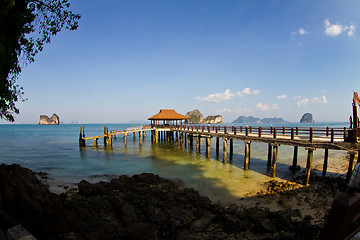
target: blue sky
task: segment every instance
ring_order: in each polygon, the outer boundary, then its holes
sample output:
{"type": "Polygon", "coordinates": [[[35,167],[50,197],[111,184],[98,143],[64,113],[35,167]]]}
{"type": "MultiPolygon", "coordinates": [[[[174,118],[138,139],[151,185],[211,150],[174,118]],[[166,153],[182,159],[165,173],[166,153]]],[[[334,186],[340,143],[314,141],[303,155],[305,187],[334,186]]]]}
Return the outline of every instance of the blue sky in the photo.
{"type": "Polygon", "coordinates": [[[101,2],[92,0],[71,0],[71,9],[82,15],[78,31],[71,32],[63,30],[36,57],[35,62],[25,67],[18,81],[24,88],[26,101],[17,105],[21,112],[16,118],[16,123],[37,123],[41,114],[51,115],[56,112],[65,123],[75,120],[81,123],[122,123],[134,120],[145,120],[163,108],[171,108],[182,114],[198,108],[204,116],[221,114],[226,122],[231,122],[241,115],[260,117],[280,117],[297,123],[305,112],[312,112],[315,121],[348,121],[351,111],[353,91],[360,91],[360,37],[359,33],[360,19],[360,0],[343,0],[339,1],[323,0],[316,1],[308,0],[297,1],[279,0],[218,1],[211,0],[183,1],[118,0],[101,2]]]}

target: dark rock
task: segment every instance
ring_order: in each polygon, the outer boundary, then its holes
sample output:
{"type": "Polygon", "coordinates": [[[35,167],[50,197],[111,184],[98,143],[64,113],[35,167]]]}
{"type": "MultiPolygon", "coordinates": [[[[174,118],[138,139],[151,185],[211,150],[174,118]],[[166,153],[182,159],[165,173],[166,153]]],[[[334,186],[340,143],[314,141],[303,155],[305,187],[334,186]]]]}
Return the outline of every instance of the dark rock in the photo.
{"type": "Polygon", "coordinates": [[[212,214],[207,214],[205,215],[200,218],[196,220],[191,224],[191,228],[194,229],[203,229],[208,226],[211,222],[216,216],[212,214]]]}
{"type": "Polygon", "coordinates": [[[132,205],[130,204],[126,204],[121,207],[122,217],[121,217],[124,222],[128,225],[134,223],[138,221],[137,217],[135,213],[135,207],[132,205]]]}
{"type": "Polygon", "coordinates": [[[8,240],[36,240],[36,238],[27,231],[24,227],[20,225],[17,225],[7,230],[7,236],[8,240]]]}
{"type": "Polygon", "coordinates": [[[93,191],[93,185],[87,181],[86,180],[82,180],[78,185],[78,189],[79,193],[83,195],[84,196],[91,196],[91,195],[93,191]]]}
{"type": "Polygon", "coordinates": [[[35,173],[16,164],[10,165],[1,164],[0,169],[0,217],[2,226],[7,229],[15,225],[20,224],[33,234],[37,238],[46,238],[51,235],[69,231],[78,225],[75,220],[75,216],[69,211],[62,206],[63,198],[54,194],[50,193],[46,186],[39,181],[35,173]]]}
{"type": "Polygon", "coordinates": [[[255,225],[253,229],[257,232],[261,233],[265,233],[274,232],[276,230],[276,226],[274,226],[274,222],[273,224],[269,219],[265,219],[258,221],[255,225]]]}
{"type": "Polygon", "coordinates": [[[156,226],[148,223],[136,223],[126,227],[125,230],[127,233],[129,238],[130,237],[136,240],[151,240],[156,239],[156,230],[157,232],[156,226]]]}
{"type": "Polygon", "coordinates": [[[314,122],[313,117],[311,113],[305,113],[302,117],[300,121],[301,122],[314,122]]]}

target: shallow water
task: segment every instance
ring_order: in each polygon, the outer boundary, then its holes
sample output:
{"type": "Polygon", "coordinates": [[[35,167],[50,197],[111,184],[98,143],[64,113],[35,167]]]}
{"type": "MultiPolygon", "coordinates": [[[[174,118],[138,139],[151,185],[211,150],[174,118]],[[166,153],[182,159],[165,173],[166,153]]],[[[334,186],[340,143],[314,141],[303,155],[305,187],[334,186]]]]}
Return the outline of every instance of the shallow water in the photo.
{"type": "MultiPolygon", "coordinates": [[[[132,134],[128,134],[126,147],[122,135],[115,139],[111,148],[104,146],[100,138],[98,147],[92,147],[92,141],[87,141],[86,148],[79,148],[78,139],[80,125],[65,124],[56,126],[44,125],[0,125],[0,144],[1,162],[6,164],[17,163],[32,170],[45,172],[49,174],[50,182],[66,184],[79,182],[82,178],[94,182],[125,174],[130,175],[146,172],[154,173],[163,177],[183,181],[186,187],[192,187],[209,196],[215,201],[232,202],[239,198],[260,190],[263,186],[264,181],[270,180],[266,167],[267,163],[267,144],[251,142],[251,151],[250,170],[243,171],[244,145],[242,141],[234,140],[234,154],[231,161],[229,155],[227,164],[222,163],[222,153],[216,157],[215,148],[215,140],[211,140],[211,159],[205,157],[205,141],[202,141],[200,154],[166,142],[155,144],[151,142],[149,132],[140,146],[138,138],[134,139],[132,134]]],[[[279,146],[276,176],[279,180],[289,178],[291,174],[288,168],[292,163],[293,146],[279,146]]],[[[340,159],[347,152],[339,151],[329,151],[329,172],[337,170],[340,159]]],[[[85,124],[86,136],[100,135],[103,131],[104,124],[85,124]]],[[[303,169],[306,164],[307,151],[303,148],[299,148],[298,159],[299,164],[303,169]]],[[[314,152],[314,161],[313,166],[322,165],[324,150],[319,149],[314,152]]],[[[128,124],[111,124],[106,126],[111,130],[122,130],[132,126],[128,124]]],[[[347,123],[317,123],[312,126],[318,126],[343,127],[347,123]]],[[[292,127],[299,126],[298,123],[286,124],[292,127]]],[[[220,151],[222,147],[220,140],[220,151]]]]}

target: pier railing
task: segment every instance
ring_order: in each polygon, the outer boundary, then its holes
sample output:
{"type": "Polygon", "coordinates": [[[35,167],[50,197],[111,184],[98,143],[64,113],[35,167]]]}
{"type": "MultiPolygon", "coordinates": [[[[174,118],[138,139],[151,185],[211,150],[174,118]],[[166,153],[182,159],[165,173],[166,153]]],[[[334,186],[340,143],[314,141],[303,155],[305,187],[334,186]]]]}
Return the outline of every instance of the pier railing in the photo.
{"type": "Polygon", "coordinates": [[[307,140],[311,142],[315,139],[322,141],[334,142],[337,141],[343,141],[347,138],[348,130],[345,128],[328,128],[330,127],[323,128],[309,127],[311,128],[297,127],[279,127],[243,126],[238,126],[240,127],[232,126],[222,126],[188,125],[172,125],[168,128],[176,130],[181,130],[194,132],[211,133],[234,135],[240,135],[259,137],[281,138],[285,137],[291,140],[295,140],[300,138],[302,140],[307,140]]]}

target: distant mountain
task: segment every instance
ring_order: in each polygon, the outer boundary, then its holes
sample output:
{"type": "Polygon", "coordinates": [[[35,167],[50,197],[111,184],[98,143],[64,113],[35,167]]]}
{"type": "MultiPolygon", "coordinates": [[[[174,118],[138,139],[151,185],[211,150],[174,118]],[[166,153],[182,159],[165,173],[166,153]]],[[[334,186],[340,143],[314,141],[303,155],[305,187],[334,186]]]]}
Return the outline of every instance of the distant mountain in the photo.
{"type": "Polygon", "coordinates": [[[190,124],[193,123],[203,123],[204,119],[203,114],[202,116],[201,112],[197,109],[194,110],[187,113],[186,112],[186,116],[190,118],[188,121],[190,124]]]}
{"type": "Polygon", "coordinates": [[[191,111],[186,114],[186,116],[190,118],[188,121],[191,124],[199,124],[203,123],[210,124],[218,124],[223,122],[222,116],[221,115],[217,115],[213,116],[212,115],[208,116],[204,119],[204,118],[201,112],[197,109],[191,111]]]}
{"type": "Polygon", "coordinates": [[[245,116],[240,116],[232,123],[241,123],[245,124],[256,123],[284,123],[288,122],[281,118],[275,118],[277,117],[271,118],[256,118],[252,116],[247,117],[245,116]]]}
{"type": "Polygon", "coordinates": [[[313,117],[311,113],[305,113],[302,117],[300,121],[301,122],[314,122],[313,117]]]}

